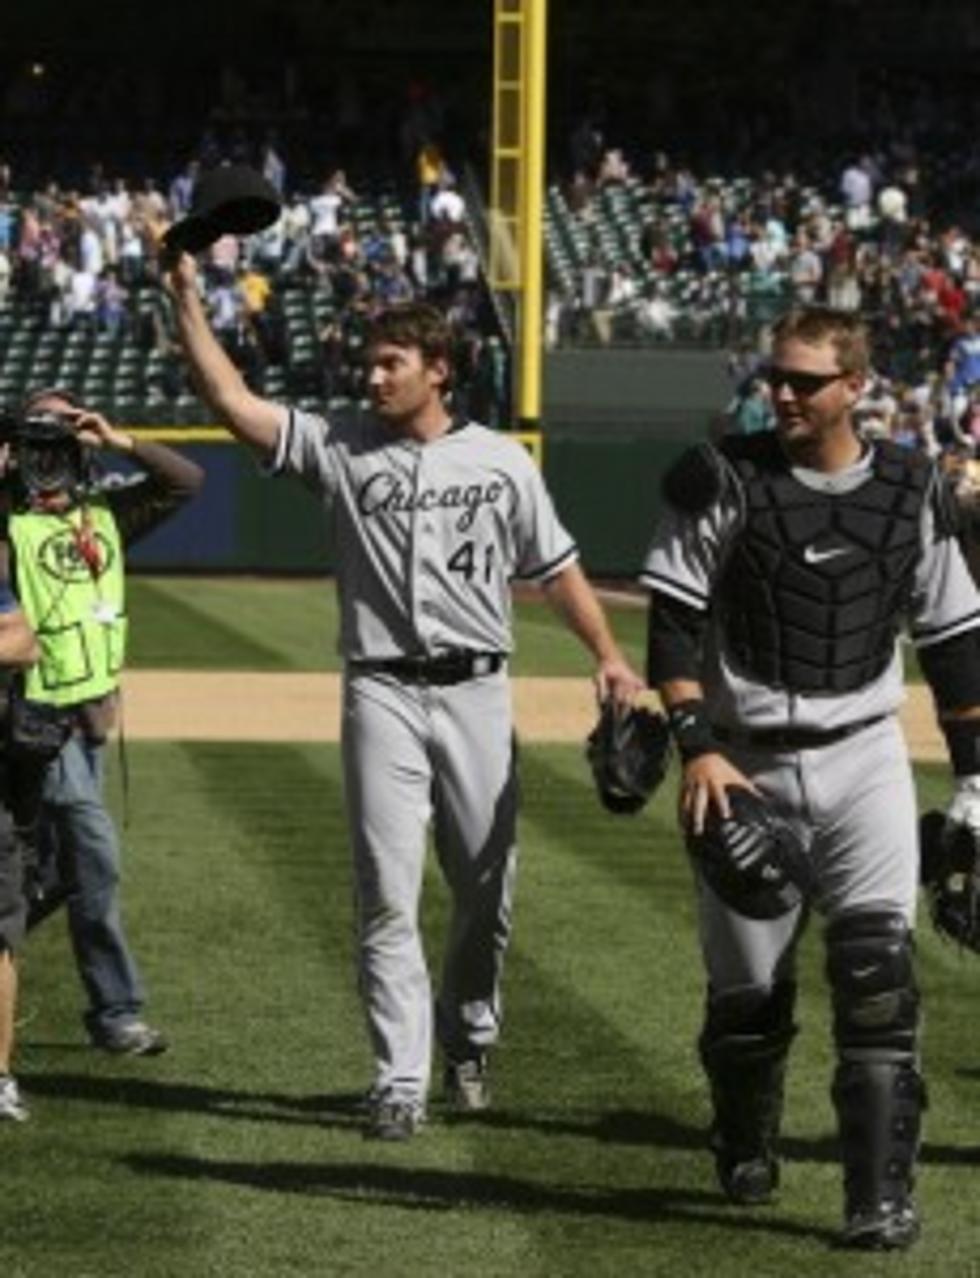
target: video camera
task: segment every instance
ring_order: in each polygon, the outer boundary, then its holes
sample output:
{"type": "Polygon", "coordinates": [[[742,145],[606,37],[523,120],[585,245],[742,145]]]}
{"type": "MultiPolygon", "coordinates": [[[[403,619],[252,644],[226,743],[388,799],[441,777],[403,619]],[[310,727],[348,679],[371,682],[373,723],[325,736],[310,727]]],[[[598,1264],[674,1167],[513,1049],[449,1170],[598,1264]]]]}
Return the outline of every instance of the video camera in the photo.
{"type": "Polygon", "coordinates": [[[75,502],[92,482],[92,451],[80,442],[69,420],[58,413],[31,412],[26,414],[8,409],[0,409],[0,445],[9,445],[9,454],[2,484],[11,491],[15,505],[29,505],[36,499],[64,492],[75,502]]]}

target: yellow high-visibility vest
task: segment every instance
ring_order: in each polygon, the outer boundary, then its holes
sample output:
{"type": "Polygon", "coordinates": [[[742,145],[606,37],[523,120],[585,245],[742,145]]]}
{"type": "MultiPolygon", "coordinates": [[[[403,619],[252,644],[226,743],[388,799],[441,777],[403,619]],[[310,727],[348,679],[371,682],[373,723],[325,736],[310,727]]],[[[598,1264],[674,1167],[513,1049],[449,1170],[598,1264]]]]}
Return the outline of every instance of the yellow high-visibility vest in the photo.
{"type": "Polygon", "coordinates": [[[64,707],[99,698],[116,689],[124,662],[127,626],[123,554],[117,524],[104,497],[94,497],[83,506],[61,514],[30,511],[10,515],[9,536],[15,554],[17,597],[37,636],[42,658],[25,674],[25,695],[30,699],[64,707]]]}

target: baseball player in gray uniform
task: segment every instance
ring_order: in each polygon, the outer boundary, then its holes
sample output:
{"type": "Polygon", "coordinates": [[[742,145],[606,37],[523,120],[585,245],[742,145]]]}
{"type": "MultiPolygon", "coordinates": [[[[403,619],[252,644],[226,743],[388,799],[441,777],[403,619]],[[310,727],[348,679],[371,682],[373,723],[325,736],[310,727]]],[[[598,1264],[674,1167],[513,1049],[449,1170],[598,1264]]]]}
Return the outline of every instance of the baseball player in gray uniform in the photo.
{"type": "Polygon", "coordinates": [[[208,330],[198,297],[193,260],[184,255],[168,274],[179,334],[207,402],[235,435],[267,456],[272,471],[296,474],[322,497],[331,519],[337,551],[344,681],[342,742],[347,807],[354,860],[359,951],[359,980],[376,1064],[367,1133],[386,1140],[411,1137],[424,1119],[434,1030],[444,1054],[446,1097],[459,1110],[481,1109],[489,1102],[485,1056],[499,1036],[501,969],[511,927],[517,794],[507,659],[512,647],[510,582],[513,577],[539,583],[596,659],[598,692],[628,702],[644,683],[624,661],[531,458],[517,442],[474,423],[454,419],[444,399],[451,375],[449,329],[434,308],[408,303],[376,318],[367,345],[371,408],[322,417],[271,404],[251,394],[208,330]],[[428,825],[432,824],[439,863],[452,895],[452,913],[435,1016],[417,917],[428,825]]]}
{"type": "MultiPolygon", "coordinates": [[[[683,761],[679,814],[688,831],[701,831],[711,804],[727,817],[730,787],[754,788],[804,839],[819,885],[812,904],[823,914],[837,1062],[832,1090],[844,1163],[845,1246],[899,1248],[913,1242],[920,1228],[911,1189],[925,1093],[919,1070],[919,997],[914,976],[913,938],[918,876],[917,828],[912,774],[896,714],[903,697],[903,670],[897,639],[905,623],[934,694],[957,782],[947,821],[980,829],[980,600],[962,556],[944,486],[931,462],[888,442],[862,442],[850,418],[868,369],[867,334],[856,315],[809,307],[786,315],[777,325],[769,377],[777,413],[776,431],[697,447],[684,454],[665,478],[665,507],[641,576],[651,592],[648,675],[661,692],[683,761]]],[[[699,875],[700,938],[707,975],[706,1013],[699,1046],[713,1101],[712,1143],[721,1186],[734,1203],[769,1202],[779,1179],[775,1153],[787,1056],[794,1033],[794,951],[805,921],[805,906],[768,920],[751,919],[726,906],[699,875]]]]}

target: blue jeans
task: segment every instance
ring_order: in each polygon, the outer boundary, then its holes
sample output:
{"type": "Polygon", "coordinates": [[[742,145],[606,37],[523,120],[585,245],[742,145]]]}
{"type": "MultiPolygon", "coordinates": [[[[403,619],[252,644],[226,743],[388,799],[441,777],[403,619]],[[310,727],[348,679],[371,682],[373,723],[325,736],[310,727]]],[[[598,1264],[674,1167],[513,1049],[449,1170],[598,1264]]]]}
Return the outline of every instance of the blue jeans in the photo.
{"type": "Polygon", "coordinates": [[[130,952],[122,924],[118,892],[120,854],[116,829],[103,801],[104,746],[88,744],[81,736],[73,735],[50,766],[45,782],[40,833],[41,861],[48,872],[55,863],[64,888],[70,935],[77,967],[90,1004],[83,1018],[90,1035],[106,1034],[138,1019],[146,997],[138,969],[130,952]]]}

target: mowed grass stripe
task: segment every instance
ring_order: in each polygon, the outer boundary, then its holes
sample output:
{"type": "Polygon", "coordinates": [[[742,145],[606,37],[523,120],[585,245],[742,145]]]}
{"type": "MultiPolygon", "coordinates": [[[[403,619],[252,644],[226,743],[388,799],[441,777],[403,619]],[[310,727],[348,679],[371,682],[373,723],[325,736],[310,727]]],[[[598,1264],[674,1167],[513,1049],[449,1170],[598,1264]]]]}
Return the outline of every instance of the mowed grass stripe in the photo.
{"type": "Polygon", "coordinates": [[[271,632],[270,619],[282,616],[278,610],[270,609],[260,624],[251,624],[251,615],[260,597],[253,583],[248,590],[221,591],[221,583],[210,583],[202,590],[203,583],[190,579],[179,583],[134,577],[128,584],[128,608],[130,616],[130,641],[129,664],[134,668],[199,669],[265,671],[302,668],[295,664],[293,638],[288,645],[271,632]]]}
{"type": "Polygon", "coordinates": [[[339,668],[334,655],[337,611],[334,585],[325,579],[181,578],[131,576],[127,585],[132,639],[129,665],[140,668],[273,670],[318,670],[339,668]]]}
{"type": "MultiPolygon", "coordinates": [[[[4,1133],[6,1207],[0,1261],[9,1274],[299,1274],[490,1275],[884,1273],[883,1262],[827,1252],[839,1208],[839,1175],[827,1137],[829,1057],[810,1010],[826,1003],[815,936],[806,956],[803,1026],[791,1074],[785,1194],[780,1206],[749,1214],[722,1205],[699,1137],[706,1106],[689,1036],[700,1015],[701,979],[690,931],[690,892],[671,827],[673,795],[666,789],[637,822],[611,819],[590,796],[577,747],[524,750],[523,862],[514,950],[506,981],[507,1029],[497,1063],[498,1107],[483,1119],[449,1125],[437,1118],[424,1136],[404,1149],[364,1145],[357,1131],[348,1093],[365,1080],[367,1050],[351,972],[349,873],[339,794],[339,757],[334,747],[131,746],[133,777],[127,884],[128,917],[154,994],[153,1010],[175,1037],[174,1053],[154,1061],[119,1063],[76,1049],[78,996],[60,928],[53,922],[31,943],[26,966],[23,1074],[37,1111],[33,1125],[4,1133]]],[[[924,931],[922,942],[929,1013],[927,1064],[934,1077],[924,1184],[928,1242],[913,1256],[888,1261],[888,1273],[970,1272],[980,1248],[970,1191],[976,1168],[976,1075],[962,1027],[975,996],[975,968],[949,968],[950,953],[924,931]]],[[[425,915],[434,965],[446,902],[434,878],[425,915]]],[[[939,768],[926,776],[927,798],[943,784],[939,768]]]]}
{"type": "MultiPolygon", "coordinates": [[[[270,670],[337,670],[341,666],[335,650],[338,624],[336,589],[331,579],[178,578],[133,576],[128,583],[132,641],[129,664],[134,668],[270,670]]],[[[587,653],[537,591],[524,592],[514,605],[517,650],[512,667],[514,674],[552,674],[589,678],[591,664],[587,653]]],[[[623,604],[611,610],[611,622],[634,661],[641,661],[644,614],[635,608],[623,604]]]]}
{"type": "MultiPolygon", "coordinates": [[[[134,668],[336,671],[341,667],[336,648],[338,613],[335,583],[331,578],[167,577],[135,575],[128,582],[131,629],[130,666],[134,668]]],[[[546,675],[587,678],[591,669],[589,657],[547,603],[541,592],[522,588],[514,603],[516,651],[510,668],[515,675],[546,675]]],[[[612,627],[626,654],[639,671],[645,667],[646,607],[607,597],[606,608],[612,627]]],[[[907,680],[921,683],[921,674],[912,644],[903,644],[907,680]]]]}

